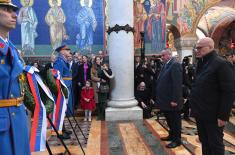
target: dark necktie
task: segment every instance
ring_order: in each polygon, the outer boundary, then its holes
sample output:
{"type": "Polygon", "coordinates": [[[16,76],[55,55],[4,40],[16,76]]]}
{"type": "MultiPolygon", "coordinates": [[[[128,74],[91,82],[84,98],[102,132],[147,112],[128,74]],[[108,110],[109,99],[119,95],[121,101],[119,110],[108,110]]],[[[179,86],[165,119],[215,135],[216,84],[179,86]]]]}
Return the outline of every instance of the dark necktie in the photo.
{"type": "Polygon", "coordinates": [[[8,49],[6,56],[6,60],[11,66],[12,64],[12,59],[11,50],[9,46],[8,49]]]}

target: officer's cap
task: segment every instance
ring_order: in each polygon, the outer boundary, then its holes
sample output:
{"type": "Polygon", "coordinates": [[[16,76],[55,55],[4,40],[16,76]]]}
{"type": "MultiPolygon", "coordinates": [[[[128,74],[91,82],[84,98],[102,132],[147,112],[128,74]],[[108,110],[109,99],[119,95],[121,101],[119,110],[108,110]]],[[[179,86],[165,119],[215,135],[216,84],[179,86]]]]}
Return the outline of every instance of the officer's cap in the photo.
{"type": "Polygon", "coordinates": [[[55,49],[56,52],[60,52],[62,50],[72,50],[66,45],[62,45],[55,49]]]}
{"type": "Polygon", "coordinates": [[[15,11],[17,11],[19,9],[18,6],[12,3],[11,0],[0,0],[0,6],[6,7],[10,7],[11,8],[15,11]]]}

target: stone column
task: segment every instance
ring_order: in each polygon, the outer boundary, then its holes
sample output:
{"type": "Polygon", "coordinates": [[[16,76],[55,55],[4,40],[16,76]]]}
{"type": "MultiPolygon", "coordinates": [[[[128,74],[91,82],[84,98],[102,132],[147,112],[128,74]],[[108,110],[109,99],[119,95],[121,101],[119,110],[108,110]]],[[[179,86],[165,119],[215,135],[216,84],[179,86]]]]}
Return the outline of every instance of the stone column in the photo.
{"type": "Polygon", "coordinates": [[[185,56],[192,55],[192,51],[193,47],[198,39],[196,38],[198,37],[182,37],[180,38],[175,40],[175,46],[179,55],[181,61],[185,56]]]}
{"type": "Polygon", "coordinates": [[[133,31],[132,33],[133,27],[133,0],[108,0],[108,21],[109,27],[108,34],[109,32],[108,39],[108,44],[109,60],[110,66],[115,76],[111,84],[112,88],[111,93],[110,100],[108,103],[108,108],[106,108],[106,121],[125,120],[137,120],[143,118],[143,113],[141,108],[137,107],[137,101],[134,96],[134,44],[133,31]]]}

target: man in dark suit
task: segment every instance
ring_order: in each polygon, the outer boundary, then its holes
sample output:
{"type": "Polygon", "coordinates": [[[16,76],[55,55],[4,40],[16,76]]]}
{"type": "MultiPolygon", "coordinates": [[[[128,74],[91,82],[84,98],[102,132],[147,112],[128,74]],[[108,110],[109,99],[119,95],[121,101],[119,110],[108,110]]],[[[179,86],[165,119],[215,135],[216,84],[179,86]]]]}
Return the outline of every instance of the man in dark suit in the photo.
{"type": "Polygon", "coordinates": [[[79,57],[81,58],[81,54],[80,56],[79,53],[77,52],[73,54],[75,55],[73,56],[74,58],[72,65],[72,85],[73,91],[74,101],[74,105],[75,107],[73,108],[77,109],[78,107],[79,102],[78,97],[81,94],[78,91],[77,79],[76,78],[78,73],[78,69],[81,64],[82,63],[78,61],[79,57]]]}
{"type": "Polygon", "coordinates": [[[55,59],[56,61],[56,57],[53,53],[50,58],[50,62],[45,65],[45,70],[52,69],[54,65],[55,59]]]}
{"type": "Polygon", "coordinates": [[[79,65],[77,69],[77,74],[73,76],[73,80],[74,84],[78,85],[77,86],[77,90],[78,94],[77,99],[79,100],[77,100],[79,103],[80,99],[80,95],[82,88],[83,87],[84,87],[87,80],[91,80],[91,66],[88,61],[88,57],[84,55],[82,57],[82,64],[79,65]]]}
{"type": "Polygon", "coordinates": [[[234,76],[232,72],[232,69],[228,61],[218,56],[214,48],[214,42],[211,38],[207,37],[198,40],[196,44],[195,51],[196,57],[198,60],[195,78],[192,87],[191,95],[190,99],[191,115],[195,117],[197,126],[199,139],[202,145],[202,155],[224,155],[223,133],[223,129],[225,125],[226,121],[228,121],[233,101],[233,94],[235,86],[234,83],[234,76]]]}
{"type": "Polygon", "coordinates": [[[164,64],[157,79],[156,84],[156,103],[157,105],[164,114],[166,118],[167,123],[169,127],[169,135],[166,137],[161,138],[161,140],[166,141],[170,141],[172,142],[165,146],[168,148],[174,148],[180,145],[181,145],[181,122],[180,111],[182,107],[182,69],[181,65],[176,59],[172,57],[172,55],[171,51],[167,50],[163,50],[162,53],[162,59],[164,64]]]}

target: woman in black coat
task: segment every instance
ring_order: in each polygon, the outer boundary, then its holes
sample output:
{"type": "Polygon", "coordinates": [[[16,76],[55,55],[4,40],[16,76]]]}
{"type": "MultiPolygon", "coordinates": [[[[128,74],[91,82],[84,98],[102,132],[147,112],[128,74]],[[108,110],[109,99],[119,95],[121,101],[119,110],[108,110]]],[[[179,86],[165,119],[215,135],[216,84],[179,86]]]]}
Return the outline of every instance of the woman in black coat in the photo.
{"type": "Polygon", "coordinates": [[[151,113],[153,105],[152,103],[153,103],[151,99],[151,96],[149,90],[146,86],[145,82],[142,81],[138,86],[136,91],[135,96],[138,102],[138,104],[143,110],[143,117],[145,118],[149,118],[151,117],[151,113]]]}
{"type": "Polygon", "coordinates": [[[97,73],[99,79],[100,77],[100,82],[97,82],[98,95],[98,99],[97,110],[98,114],[97,119],[100,120],[104,120],[105,118],[105,110],[107,102],[108,96],[110,90],[108,89],[110,88],[109,85],[110,79],[114,78],[114,76],[112,72],[107,63],[105,63],[101,66],[101,70],[98,70],[97,73]],[[101,89],[101,87],[104,88],[109,88],[107,89],[101,89]]]}

